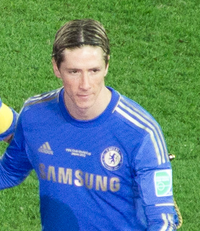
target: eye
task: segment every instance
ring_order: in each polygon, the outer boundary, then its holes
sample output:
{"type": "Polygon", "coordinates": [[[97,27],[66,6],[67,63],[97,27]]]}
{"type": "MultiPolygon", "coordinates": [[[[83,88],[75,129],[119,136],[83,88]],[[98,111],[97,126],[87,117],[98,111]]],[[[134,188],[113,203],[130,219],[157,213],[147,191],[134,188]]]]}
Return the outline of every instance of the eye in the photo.
{"type": "Polygon", "coordinates": [[[72,74],[77,74],[78,72],[79,71],[75,69],[73,70],[69,70],[69,73],[72,74]]]}
{"type": "Polygon", "coordinates": [[[93,74],[94,73],[96,73],[100,70],[97,68],[96,68],[92,69],[93,74]]]}

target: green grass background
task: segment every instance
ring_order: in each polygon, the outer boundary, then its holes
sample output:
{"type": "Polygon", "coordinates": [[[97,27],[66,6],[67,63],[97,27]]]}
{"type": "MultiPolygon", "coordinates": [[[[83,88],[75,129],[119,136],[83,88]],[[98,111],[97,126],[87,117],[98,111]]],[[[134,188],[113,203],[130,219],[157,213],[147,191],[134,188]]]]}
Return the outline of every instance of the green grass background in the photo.
{"type": "MultiPolygon", "coordinates": [[[[60,87],[61,83],[53,74],[51,64],[51,55],[52,45],[56,31],[67,21],[78,18],[91,18],[101,21],[107,30],[111,45],[111,56],[109,73],[106,80],[106,84],[111,86],[139,103],[151,113],[161,125],[168,145],[169,152],[176,154],[176,159],[172,162],[174,178],[174,195],[182,214],[184,222],[181,231],[198,231],[200,227],[200,186],[199,182],[200,170],[200,56],[200,0],[108,0],[42,0],[0,0],[0,96],[4,102],[19,111],[24,101],[30,96],[60,87]]],[[[0,192],[0,231],[25,231],[29,230],[40,231],[39,203],[38,194],[38,185],[34,171],[20,186],[0,192]]],[[[0,143],[0,153],[4,151],[6,144],[0,143]]]]}

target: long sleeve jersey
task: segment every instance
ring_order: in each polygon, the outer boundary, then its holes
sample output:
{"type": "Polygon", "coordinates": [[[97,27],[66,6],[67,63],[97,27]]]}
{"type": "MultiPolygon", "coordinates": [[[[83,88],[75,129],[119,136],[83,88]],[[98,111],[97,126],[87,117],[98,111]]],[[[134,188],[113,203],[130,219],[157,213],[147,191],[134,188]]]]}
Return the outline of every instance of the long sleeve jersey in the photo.
{"type": "Polygon", "coordinates": [[[64,231],[68,230],[77,231],[145,231],[167,231],[176,230],[175,221],[175,215],[172,187],[172,172],[165,142],[160,127],[153,117],[138,104],[111,88],[112,96],[111,100],[105,111],[96,118],[88,121],[77,120],[70,116],[64,102],[64,88],[33,97],[27,100],[20,114],[14,138],[0,161],[0,189],[11,187],[18,185],[29,175],[30,171],[34,169],[39,180],[40,200],[42,231],[64,231]]]}

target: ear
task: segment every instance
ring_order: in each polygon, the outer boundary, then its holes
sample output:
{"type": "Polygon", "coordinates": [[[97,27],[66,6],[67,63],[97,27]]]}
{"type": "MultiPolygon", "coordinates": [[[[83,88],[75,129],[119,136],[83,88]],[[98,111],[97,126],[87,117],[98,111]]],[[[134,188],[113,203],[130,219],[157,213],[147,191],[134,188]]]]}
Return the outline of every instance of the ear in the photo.
{"type": "Polygon", "coordinates": [[[108,72],[109,65],[110,55],[108,57],[108,62],[106,66],[105,75],[103,76],[106,76],[108,72]]]}
{"type": "Polygon", "coordinates": [[[59,78],[61,78],[61,74],[56,63],[54,57],[52,60],[52,64],[55,76],[59,78]]]}
{"type": "Polygon", "coordinates": [[[109,64],[110,63],[108,63],[105,70],[105,75],[103,76],[106,76],[108,72],[109,64]]]}

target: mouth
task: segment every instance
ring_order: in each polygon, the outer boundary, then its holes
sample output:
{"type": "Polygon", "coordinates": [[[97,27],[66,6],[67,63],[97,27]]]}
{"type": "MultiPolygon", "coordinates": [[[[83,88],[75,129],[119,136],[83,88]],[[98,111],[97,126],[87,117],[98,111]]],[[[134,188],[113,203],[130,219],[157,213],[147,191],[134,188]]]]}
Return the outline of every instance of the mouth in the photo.
{"type": "Polygon", "coordinates": [[[88,99],[90,96],[90,94],[80,94],[77,96],[81,99],[88,99]]]}

